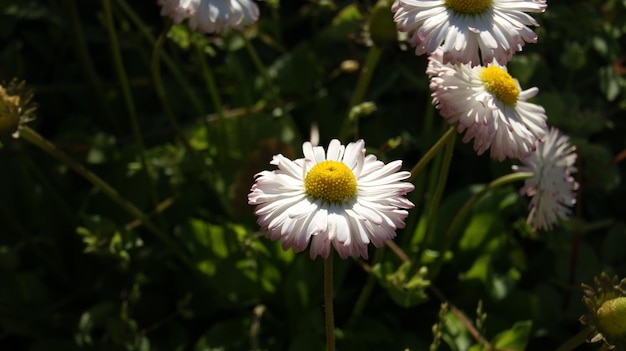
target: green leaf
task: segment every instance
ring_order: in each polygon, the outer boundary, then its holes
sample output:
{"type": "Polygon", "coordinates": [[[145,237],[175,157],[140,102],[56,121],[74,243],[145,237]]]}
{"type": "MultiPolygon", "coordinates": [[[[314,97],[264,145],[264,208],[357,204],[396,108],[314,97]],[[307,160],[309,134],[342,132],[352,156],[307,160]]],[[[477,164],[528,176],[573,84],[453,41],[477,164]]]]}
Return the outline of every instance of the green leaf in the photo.
{"type": "Polygon", "coordinates": [[[528,320],[515,323],[512,328],[500,333],[493,339],[492,344],[496,349],[505,349],[519,351],[524,351],[529,339],[532,328],[532,321],[528,320]]]}
{"type": "Polygon", "coordinates": [[[600,68],[598,72],[600,90],[604,93],[607,100],[612,101],[616,99],[620,92],[621,88],[623,84],[623,80],[615,71],[612,65],[608,65],[600,68]]]}
{"type": "Polygon", "coordinates": [[[425,290],[431,283],[426,279],[428,272],[426,267],[422,267],[415,272],[410,262],[404,262],[396,271],[390,262],[385,262],[381,264],[377,264],[372,267],[372,272],[379,280],[382,286],[386,288],[392,299],[399,305],[405,307],[411,307],[422,303],[428,300],[425,290]]]}

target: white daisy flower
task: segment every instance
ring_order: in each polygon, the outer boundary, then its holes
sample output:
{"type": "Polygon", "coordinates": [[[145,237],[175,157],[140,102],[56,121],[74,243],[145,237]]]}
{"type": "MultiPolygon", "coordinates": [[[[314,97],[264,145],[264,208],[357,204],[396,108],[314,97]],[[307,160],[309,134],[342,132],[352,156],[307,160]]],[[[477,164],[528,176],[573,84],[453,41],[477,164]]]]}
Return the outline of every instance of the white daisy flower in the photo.
{"type": "Polygon", "coordinates": [[[413,32],[410,42],[415,49],[415,55],[430,54],[443,45],[445,63],[469,63],[480,66],[479,49],[483,64],[491,63],[494,59],[504,66],[516,51],[521,51],[525,42],[535,43],[538,36],[528,26],[538,26],[537,22],[525,12],[544,12],[547,6],[546,0],[395,0],[392,7],[399,32],[413,32]]]}
{"type": "Polygon", "coordinates": [[[190,30],[206,33],[215,33],[223,31],[230,28],[241,29],[244,25],[253,23],[257,21],[259,14],[258,6],[251,0],[157,0],[157,3],[162,6],[161,15],[169,17],[177,24],[188,18],[190,30]]]}
{"type": "Polygon", "coordinates": [[[471,67],[467,64],[443,64],[441,48],[430,55],[427,73],[430,77],[430,86],[432,92],[433,103],[450,125],[458,122],[458,133],[467,130],[462,141],[467,142],[474,138],[474,149],[479,155],[491,147],[491,157],[502,161],[505,157],[514,158],[524,158],[534,151],[536,142],[544,138],[547,132],[545,108],[526,101],[538,94],[538,88],[533,88],[522,91],[518,82],[507,72],[506,68],[493,63],[486,67],[480,66],[471,67]]]}
{"type": "Polygon", "coordinates": [[[404,196],[415,188],[412,184],[401,181],[410,177],[410,172],[400,170],[402,161],[395,161],[385,164],[372,155],[365,156],[364,140],[360,140],[344,146],[337,140],[331,140],[326,154],[323,147],[314,147],[309,141],[303,144],[304,157],[293,161],[280,154],[275,156],[271,163],[279,168],[273,171],[262,171],[255,176],[256,180],[248,197],[249,204],[256,205],[255,213],[258,217],[257,222],[272,241],[280,239],[284,250],[293,247],[296,252],[304,251],[311,241],[310,255],[312,259],[319,255],[325,258],[329,257],[331,244],[344,259],[350,256],[368,258],[367,246],[370,242],[379,247],[395,236],[395,229],[404,227],[404,220],[408,214],[406,210],[415,206],[404,196]]]}
{"type": "Polygon", "coordinates": [[[520,193],[532,197],[529,205],[530,211],[527,221],[535,229],[551,230],[554,224],[561,220],[567,220],[571,214],[571,208],[576,202],[575,192],[578,188],[578,184],[572,176],[577,170],[574,166],[577,156],[574,152],[576,148],[569,143],[569,137],[562,134],[556,129],[552,128],[545,141],[538,144],[536,151],[526,158],[521,159],[523,166],[513,166],[513,171],[534,173],[534,177],[527,179],[520,193]]]}

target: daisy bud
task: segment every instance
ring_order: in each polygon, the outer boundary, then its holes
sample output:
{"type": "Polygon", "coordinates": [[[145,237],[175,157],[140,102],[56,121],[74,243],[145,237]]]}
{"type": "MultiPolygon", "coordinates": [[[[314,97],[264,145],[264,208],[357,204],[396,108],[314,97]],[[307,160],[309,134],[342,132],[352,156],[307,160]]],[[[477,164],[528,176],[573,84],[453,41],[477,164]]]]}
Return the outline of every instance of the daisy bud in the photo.
{"type": "Polygon", "coordinates": [[[608,349],[622,350],[626,349],[626,279],[619,280],[618,276],[609,277],[606,273],[602,273],[600,277],[595,277],[593,287],[582,283],[582,287],[585,295],[583,301],[588,309],[587,313],[580,318],[580,322],[588,326],[591,330],[587,340],[591,343],[603,341],[608,349]]]}

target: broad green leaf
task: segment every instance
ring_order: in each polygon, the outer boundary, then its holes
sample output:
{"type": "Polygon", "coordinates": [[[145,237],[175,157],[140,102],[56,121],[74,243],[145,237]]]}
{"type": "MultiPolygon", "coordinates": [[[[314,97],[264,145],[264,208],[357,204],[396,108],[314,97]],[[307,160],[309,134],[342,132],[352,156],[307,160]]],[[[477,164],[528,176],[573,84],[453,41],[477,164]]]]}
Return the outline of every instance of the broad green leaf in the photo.
{"type": "Polygon", "coordinates": [[[516,322],[511,329],[509,329],[498,334],[494,339],[492,343],[493,346],[498,349],[505,349],[517,351],[524,351],[528,342],[532,328],[532,321],[526,321],[516,322]]]}

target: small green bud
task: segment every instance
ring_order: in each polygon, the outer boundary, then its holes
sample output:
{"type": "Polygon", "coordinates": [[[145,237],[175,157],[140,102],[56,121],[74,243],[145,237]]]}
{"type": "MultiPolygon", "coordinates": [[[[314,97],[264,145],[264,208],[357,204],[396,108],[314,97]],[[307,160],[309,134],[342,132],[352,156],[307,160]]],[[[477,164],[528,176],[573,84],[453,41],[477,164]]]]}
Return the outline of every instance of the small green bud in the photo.
{"type": "Polygon", "coordinates": [[[597,311],[597,318],[602,331],[608,336],[613,337],[618,337],[626,334],[626,297],[621,297],[603,302],[597,311]]]}
{"type": "Polygon", "coordinates": [[[587,308],[587,312],[580,319],[581,323],[588,326],[590,330],[587,341],[591,343],[603,341],[608,349],[622,350],[626,350],[626,279],[620,279],[616,276],[610,277],[606,273],[602,273],[599,277],[594,277],[594,285],[581,284],[584,295],[582,300],[587,308]]]}
{"type": "Polygon", "coordinates": [[[37,105],[31,102],[33,96],[31,91],[27,89],[24,81],[20,81],[14,79],[9,82],[0,84],[0,141],[6,141],[5,137],[10,135],[15,138],[19,137],[19,130],[24,124],[34,119],[34,113],[37,105]]]}
{"type": "Polygon", "coordinates": [[[13,133],[16,131],[19,124],[20,106],[20,97],[16,95],[10,95],[4,87],[0,86],[0,134],[8,134],[13,133]]]}

